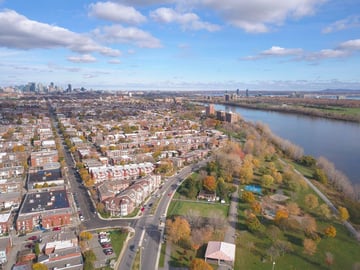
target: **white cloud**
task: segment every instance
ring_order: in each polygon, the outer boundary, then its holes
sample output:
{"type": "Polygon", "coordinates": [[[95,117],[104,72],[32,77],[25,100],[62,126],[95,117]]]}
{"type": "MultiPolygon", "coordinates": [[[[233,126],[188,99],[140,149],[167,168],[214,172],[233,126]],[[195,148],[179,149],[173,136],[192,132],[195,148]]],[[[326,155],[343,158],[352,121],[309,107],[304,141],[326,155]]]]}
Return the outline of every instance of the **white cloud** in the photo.
{"type": "Polygon", "coordinates": [[[151,18],[158,22],[165,23],[177,23],[181,25],[184,29],[197,30],[206,30],[210,32],[216,31],[220,30],[220,26],[207,22],[201,21],[198,15],[194,13],[180,13],[170,8],[158,8],[150,13],[151,18]]]}
{"type": "Polygon", "coordinates": [[[188,1],[188,8],[195,8],[198,6],[209,8],[220,15],[223,19],[232,25],[240,28],[247,32],[258,33],[266,32],[270,31],[271,27],[281,25],[286,19],[291,18],[297,19],[306,16],[314,14],[317,6],[325,2],[327,0],[288,0],[280,1],[258,0],[244,1],[246,0],[198,0],[196,1],[188,1]]]}
{"type": "Polygon", "coordinates": [[[88,15],[114,22],[117,22],[131,24],[140,24],[146,22],[146,17],[144,16],[133,7],[115,3],[113,2],[98,2],[94,4],[91,4],[89,7],[90,10],[88,15]]]}
{"type": "Polygon", "coordinates": [[[72,62],[77,63],[87,63],[96,62],[96,58],[88,54],[83,54],[85,55],[75,56],[69,56],[67,59],[72,62]]]}
{"type": "Polygon", "coordinates": [[[285,48],[277,46],[272,46],[270,49],[266,50],[265,50],[254,56],[248,56],[243,58],[243,60],[256,60],[268,57],[274,57],[293,56],[300,55],[303,51],[302,49],[298,48],[285,48]]]}
{"type": "Polygon", "coordinates": [[[270,57],[277,57],[294,56],[293,60],[300,61],[305,61],[314,62],[326,59],[344,58],[349,56],[354,52],[352,51],[360,50],[360,39],[355,40],[350,40],[342,43],[335,49],[323,49],[319,51],[315,52],[306,52],[299,48],[284,48],[277,46],[273,46],[269,49],[261,52],[254,56],[247,56],[241,59],[243,60],[257,60],[270,57]]]}
{"type": "Polygon", "coordinates": [[[107,26],[100,28],[94,29],[94,35],[108,42],[115,43],[130,43],[142,48],[158,48],[162,47],[160,40],[154,37],[149,33],[135,27],[124,27],[120,25],[110,25],[112,26],[107,26]]]}
{"type": "Polygon", "coordinates": [[[122,62],[118,59],[112,59],[107,62],[110,64],[119,64],[122,62]]]}
{"type": "Polygon", "coordinates": [[[349,29],[349,28],[360,27],[360,16],[350,16],[346,18],[345,19],[339,20],[331,24],[322,30],[323,33],[330,33],[339,31],[349,29]]]}
{"type": "Polygon", "coordinates": [[[304,56],[303,59],[309,61],[316,61],[324,59],[336,58],[340,58],[344,57],[349,56],[350,53],[349,52],[344,50],[330,49],[324,49],[317,52],[311,53],[307,55],[304,56]]]}
{"type": "Polygon", "coordinates": [[[288,49],[277,46],[272,46],[271,48],[262,52],[261,51],[261,55],[268,56],[280,56],[293,55],[297,55],[301,53],[302,53],[302,49],[298,48],[296,48],[288,49]]]}
{"type": "Polygon", "coordinates": [[[9,48],[24,49],[36,49],[41,48],[45,49],[56,48],[67,48],[75,52],[84,53],[88,53],[97,52],[104,55],[111,56],[120,56],[120,51],[107,47],[102,46],[90,38],[84,35],[72,32],[64,28],[43,23],[31,20],[20,14],[12,10],[6,10],[1,12],[0,13],[0,46],[9,48]]]}
{"type": "Polygon", "coordinates": [[[341,43],[339,47],[341,49],[348,50],[352,50],[352,51],[356,50],[360,50],[360,39],[353,39],[355,40],[351,40],[341,43]]]}

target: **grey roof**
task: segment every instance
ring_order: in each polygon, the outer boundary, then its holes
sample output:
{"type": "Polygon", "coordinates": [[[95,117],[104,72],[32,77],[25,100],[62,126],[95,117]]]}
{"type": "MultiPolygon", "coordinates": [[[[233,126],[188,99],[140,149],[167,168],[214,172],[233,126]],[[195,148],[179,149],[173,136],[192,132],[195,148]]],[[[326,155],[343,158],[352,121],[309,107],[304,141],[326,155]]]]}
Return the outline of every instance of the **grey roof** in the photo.
{"type": "Polygon", "coordinates": [[[53,210],[58,209],[69,208],[70,206],[66,191],[62,189],[63,190],[42,191],[44,192],[27,193],[20,211],[21,214],[28,213],[53,210]]]}

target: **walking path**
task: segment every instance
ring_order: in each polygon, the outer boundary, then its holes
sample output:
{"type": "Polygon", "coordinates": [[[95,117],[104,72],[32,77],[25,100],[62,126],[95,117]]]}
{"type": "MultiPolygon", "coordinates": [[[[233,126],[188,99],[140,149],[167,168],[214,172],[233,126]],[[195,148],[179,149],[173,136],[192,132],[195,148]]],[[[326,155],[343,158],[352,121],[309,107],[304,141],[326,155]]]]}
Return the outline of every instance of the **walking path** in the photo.
{"type": "MultiPolygon", "coordinates": [[[[335,214],[338,216],[339,213],[338,210],[330,200],[313,184],[309,179],[302,175],[299,171],[294,168],[294,171],[306,181],[306,182],[313,190],[329,207],[333,212],[335,214]]],[[[356,231],[356,229],[352,226],[350,222],[346,221],[343,222],[344,225],[347,229],[353,236],[356,240],[360,241],[360,232],[356,231]]],[[[280,159],[281,162],[285,165],[286,163],[282,160],[280,159]]]]}

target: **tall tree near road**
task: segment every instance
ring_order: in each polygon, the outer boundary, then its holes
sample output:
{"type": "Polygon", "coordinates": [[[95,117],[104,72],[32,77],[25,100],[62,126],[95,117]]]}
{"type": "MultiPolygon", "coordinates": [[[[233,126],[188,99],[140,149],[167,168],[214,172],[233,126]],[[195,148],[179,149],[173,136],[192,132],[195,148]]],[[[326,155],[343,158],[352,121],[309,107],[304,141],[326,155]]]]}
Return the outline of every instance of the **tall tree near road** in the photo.
{"type": "Polygon", "coordinates": [[[188,239],[190,236],[191,230],[190,226],[188,222],[185,218],[179,217],[175,217],[175,219],[174,220],[168,219],[166,222],[167,233],[169,238],[173,243],[177,243],[182,239],[188,239]]]}

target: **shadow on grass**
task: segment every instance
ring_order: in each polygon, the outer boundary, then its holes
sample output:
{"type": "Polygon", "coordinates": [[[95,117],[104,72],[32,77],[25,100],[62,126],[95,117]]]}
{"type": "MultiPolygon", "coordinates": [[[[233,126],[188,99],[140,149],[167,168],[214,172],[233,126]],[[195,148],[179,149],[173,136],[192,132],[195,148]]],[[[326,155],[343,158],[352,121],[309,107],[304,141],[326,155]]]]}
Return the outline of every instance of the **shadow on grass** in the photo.
{"type": "Polygon", "coordinates": [[[302,238],[299,236],[294,235],[289,233],[285,233],[284,235],[288,240],[290,242],[293,244],[298,246],[301,247],[303,246],[303,238],[302,238]]]}

